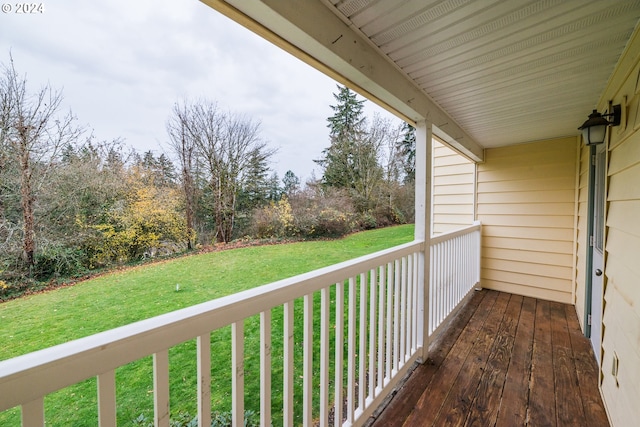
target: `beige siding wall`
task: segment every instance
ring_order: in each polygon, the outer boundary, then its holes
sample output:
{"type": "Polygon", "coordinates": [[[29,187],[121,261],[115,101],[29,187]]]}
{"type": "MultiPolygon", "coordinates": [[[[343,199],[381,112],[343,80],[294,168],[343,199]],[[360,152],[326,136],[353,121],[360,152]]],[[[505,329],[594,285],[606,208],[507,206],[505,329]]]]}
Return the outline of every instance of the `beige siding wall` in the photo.
{"type": "MultiPolygon", "coordinates": [[[[604,401],[614,426],[638,425],[640,418],[640,313],[640,36],[637,30],[619,63],[602,98],[599,111],[605,110],[607,101],[611,99],[615,104],[623,104],[623,122],[621,126],[610,128],[607,201],[605,255],[605,280],[602,353],[602,382],[601,387],[604,401]],[[617,379],[612,375],[612,365],[614,352],[620,361],[617,379]]],[[[582,165],[586,168],[587,164],[583,160],[582,165]]]]}
{"type": "Polygon", "coordinates": [[[561,139],[485,150],[485,163],[477,165],[477,217],[483,224],[482,264],[481,281],[483,287],[529,296],[568,303],[573,302],[575,215],[577,156],[578,142],[576,138],[561,139]]]}
{"type": "Polygon", "coordinates": [[[434,139],[433,144],[433,185],[432,234],[435,235],[464,227],[472,224],[474,220],[474,186],[475,164],[448,147],[434,139]]]}

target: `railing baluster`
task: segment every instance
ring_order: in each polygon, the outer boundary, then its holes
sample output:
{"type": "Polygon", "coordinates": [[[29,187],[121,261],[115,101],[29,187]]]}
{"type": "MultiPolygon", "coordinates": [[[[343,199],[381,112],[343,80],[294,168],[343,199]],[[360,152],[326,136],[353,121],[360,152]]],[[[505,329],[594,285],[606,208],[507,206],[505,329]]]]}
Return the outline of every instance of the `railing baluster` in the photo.
{"type": "Polygon", "coordinates": [[[378,390],[382,390],[384,384],[385,351],[385,290],[386,270],[384,265],[379,267],[379,292],[378,315],[378,349],[377,353],[378,362],[378,366],[377,370],[378,376],[377,382],[378,390]]]}
{"type": "Polygon", "coordinates": [[[410,256],[406,256],[406,271],[405,275],[406,277],[405,316],[403,322],[405,325],[405,348],[403,360],[403,365],[408,360],[411,354],[412,342],[412,337],[413,333],[411,319],[413,314],[412,309],[412,259],[410,256]]]}
{"type": "Polygon", "coordinates": [[[394,275],[393,266],[394,264],[388,262],[387,269],[387,298],[386,321],[386,368],[385,379],[386,377],[385,385],[391,379],[393,366],[392,360],[393,356],[393,337],[392,333],[393,329],[393,299],[394,283],[393,279],[394,275]]]}
{"type": "Polygon", "coordinates": [[[450,279],[450,265],[451,261],[450,259],[451,255],[449,249],[449,241],[447,241],[442,244],[443,248],[443,275],[441,284],[442,288],[442,305],[438,321],[439,325],[444,319],[444,315],[448,310],[448,290],[450,279]]]}
{"type": "Polygon", "coordinates": [[[401,278],[400,301],[400,315],[399,319],[400,327],[400,350],[398,355],[399,363],[398,368],[405,363],[406,351],[406,334],[407,336],[406,324],[407,312],[406,308],[407,304],[407,261],[406,257],[402,257],[401,262],[401,278]]]}
{"type": "Polygon", "coordinates": [[[344,287],[342,281],[335,284],[335,357],[334,368],[335,372],[334,391],[334,426],[338,426],[342,424],[343,416],[343,401],[344,397],[343,393],[344,339],[344,287]]]}
{"type": "Polygon", "coordinates": [[[210,426],[211,422],[211,341],[210,334],[208,333],[197,337],[197,373],[198,379],[197,383],[198,407],[198,426],[210,426]]]}
{"type": "Polygon", "coordinates": [[[116,402],[115,379],[115,371],[111,370],[97,376],[97,387],[99,427],[116,427],[116,402]]]}
{"type": "Polygon", "coordinates": [[[413,315],[411,319],[413,325],[412,352],[417,351],[418,347],[418,333],[419,329],[418,324],[419,311],[418,298],[419,294],[418,289],[419,285],[418,281],[418,277],[419,259],[418,254],[414,253],[412,256],[413,260],[413,265],[412,272],[413,276],[412,283],[413,283],[412,288],[413,292],[412,303],[412,307],[413,315]]]}
{"type": "Polygon", "coordinates": [[[293,370],[294,362],[294,301],[284,303],[284,331],[283,335],[284,339],[283,376],[283,427],[293,427],[294,401],[293,403],[294,380],[293,382],[294,374],[293,370]]]}
{"type": "Polygon", "coordinates": [[[271,338],[271,310],[261,312],[260,317],[260,406],[260,422],[262,426],[269,426],[271,423],[271,338]]]}
{"type": "Polygon", "coordinates": [[[406,321],[407,325],[407,332],[406,355],[405,360],[409,359],[413,353],[414,345],[414,325],[413,321],[414,313],[413,307],[414,297],[413,293],[414,281],[413,273],[414,275],[413,265],[414,261],[412,255],[408,255],[407,258],[407,317],[406,321]]]}
{"type": "Polygon", "coordinates": [[[443,318],[443,314],[446,310],[446,285],[448,274],[448,253],[446,250],[446,242],[440,244],[441,253],[440,254],[440,276],[438,284],[439,294],[439,298],[438,302],[439,306],[438,313],[437,324],[440,324],[443,318]]]}
{"type": "Polygon", "coordinates": [[[393,323],[394,327],[393,339],[394,343],[393,348],[393,373],[397,372],[399,368],[400,352],[400,318],[401,284],[401,275],[400,260],[396,260],[394,267],[394,319],[393,323]]]}
{"type": "Polygon", "coordinates": [[[169,392],[169,369],[168,350],[163,350],[153,355],[154,381],[154,425],[157,427],[169,427],[170,423],[169,392]]]}
{"type": "Polygon", "coordinates": [[[304,297],[304,315],[303,361],[303,425],[306,427],[312,427],[312,419],[313,371],[313,294],[306,294],[304,297]]]}
{"type": "Polygon", "coordinates": [[[232,413],[232,423],[235,427],[244,425],[244,320],[232,323],[232,413]]]}
{"type": "Polygon", "coordinates": [[[369,394],[370,399],[375,397],[376,383],[377,374],[376,371],[376,330],[377,308],[376,304],[378,304],[377,297],[377,289],[376,270],[372,268],[369,272],[370,281],[369,300],[369,309],[370,309],[368,326],[369,328],[369,363],[368,372],[369,394]]]}
{"type": "Polygon", "coordinates": [[[356,282],[354,277],[349,278],[348,300],[348,343],[347,378],[347,422],[350,426],[354,422],[355,400],[355,369],[356,331],[355,327],[356,313],[356,282]]]}
{"type": "Polygon", "coordinates": [[[27,403],[23,404],[21,408],[21,415],[22,427],[40,427],[44,426],[45,421],[44,410],[44,399],[42,397],[27,403]]]}
{"type": "Polygon", "coordinates": [[[319,419],[320,427],[328,427],[329,407],[329,319],[330,297],[330,288],[326,287],[321,290],[320,336],[320,410],[319,419]]]}
{"type": "Polygon", "coordinates": [[[436,308],[434,302],[436,297],[436,293],[434,288],[434,284],[436,280],[435,265],[435,261],[437,258],[436,245],[430,249],[430,258],[428,261],[431,267],[429,273],[428,283],[425,285],[429,287],[429,298],[428,302],[429,306],[428,319],[429,317],[427,328],[428,326],[428,335],[430,336],[432,332],[432,327],[435,323],[435,314],[436,308]]]}
{"type": "Polygon", "coordinates": [[[445,313],[449,312],[450,302],[449,294],[451,279],[451,273],[450,269],[452,256],[450,248],[451,244],[450,239],[444,243],[445,264],[443,270],[445,273],[445,280],[443,284],[444,288],[443,303],[443,307],[439,321],[439,323],[443,321],[445,313]]]}
{"type": "Polygon", "coordinates": [[[365,396],[367,387],[366,380],[366,372],[367,350],[366,345],[367,333],[367,287],[368,289],[367,277],[365,273],[360,273],[360,290],[359,313],[359,334],[358,357],[358,371],[359,375],[358,394],[358,407],[362,410],[365,406],[365,396]]]}

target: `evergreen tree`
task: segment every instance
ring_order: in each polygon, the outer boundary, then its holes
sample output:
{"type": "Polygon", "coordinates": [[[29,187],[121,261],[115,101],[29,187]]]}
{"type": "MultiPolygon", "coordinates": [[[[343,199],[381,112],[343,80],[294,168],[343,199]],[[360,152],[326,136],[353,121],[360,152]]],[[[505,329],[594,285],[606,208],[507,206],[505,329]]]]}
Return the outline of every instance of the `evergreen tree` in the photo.
{"type": "Polygon", "coordinates": [[[398,148],[403,160],[403,168],[405,173],[404,182],[409,183],[415,181],[415,166],[416,144],[416,139],[415,128],[409,124],[405,122],[403,129],[403,137],[399,144],[398,148]]]}
{"type": "Polygon", "coordinates": [[[299,190],[300,184],[300,179],[295,175],[293,171],[289,170],[285,173],[283,180],[283,192],[289,197],[294,194],[299,190]]]}
{"type": "Polygon", "coordinates": [[[357,174],[354,168],[354,158],[358,141],[362,140],[365,133],[365,119],[363,111],[364,100],[358,100],[356,94],[346,87],[338,86],[339,92],[333,95],[338,104],[330,106],[335,113],[327,119],[330,132],[330,146],[323,151],[323,158],[315,161],[319,165],[324,168],[322,182],[325,186],[341,188],[355,188],[357,178],[357,174]]]}
{"type": "Polygon", "coordinates": [[[176,174],[175,166],[168,157],[163,152],[157,159],[157,171],[159,178],[159,184],[165,186],[171,185],[175,183],[177,175],[176,174]]]}
{"type": "Polygon", "coordinates": [[[154,170],[157,166],[157,162],[155,156],[154,157],[153,151],[149,150],[150,151],[145,152],[140,163],[142,167],[149,170],[150,171],[154,170]]]}
{"type": "Polygon", "coordinates": [[[239,195],[238,210],[247,213],[259,206],[265,203],[265,201],[271,199],[270,179],[268,177],[269,167],[267,158],[263,156],[260,150],[255,150],[250,153],[247,167],[244,176],[242,189],[239,195]]]}
{"type": "Polygon", "coordinates": [[[279,186],[280,180],[277,172],[273,172],[270,177],[267,183],[268,192],[267,196],[268,200],[276,202],[281,199],[283,193],[283,189],[279,186]]]}
{"type": "Polygon", "coordinates": [[[351,191],[357,209],[362,212],[371,210],[376,205],[374,191],[382,178],[382,169],[379,163],[380,142],[373,131],[367,131],[367,125],[363,110],[364,101],[357,99],[356,94],[345,87],[338,86],[340,92],[334,95],[338,105],[331,106],[335,114],[328,118],[331,144],[327,149],[323,150],[323,158],[315,161],[324,168],[322,183],[325,187],[343,188],[351,191]]]}

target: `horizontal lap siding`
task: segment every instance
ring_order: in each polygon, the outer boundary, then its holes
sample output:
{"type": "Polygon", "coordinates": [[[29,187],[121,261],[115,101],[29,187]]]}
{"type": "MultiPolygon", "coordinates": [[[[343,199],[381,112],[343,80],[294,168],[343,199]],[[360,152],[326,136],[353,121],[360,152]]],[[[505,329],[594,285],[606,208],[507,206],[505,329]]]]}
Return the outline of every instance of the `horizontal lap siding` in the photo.
{"type": "MultiPolygon", "coordinates": [[[[622,123],[618,126],[609,128],[608,152],[604,282],[604,307],[602,337],[601,392],[613,427],[637,425],[640,418],[640,305],[640,29],[637,28],[611,77],[598,106],[599,111],[607,110],[608,101],[622,105],[622,123]],[[611,372],[615,352],[619,360],[617,380],[611,372]]],[[[586,198],[581,193],[580,200],[586,198]]],[[[586,223],[586,219],[581,219],[581,223],[586,223]]]]}
{"type": "Polygon", "coordinates": [[[474,220],[474,186],[475,164],[438,141],[433,140],[433,202],[432,225],[432,234],[436,235],[464,227],[472,224],[474,220]]]}
{"type": "Polygon", "coordinates": [[[556,140],[489,149],[485,153],[485,163],[477,165],[477,218],[483,223],[482,264],[482,287],[567,303],[572,303],[574,276],[574,255],[577,141],[575,137],[556,140]]]}
{"type": "MultiPolygon", "coordinates": [[[[640,134],[639,129],[633,130],[634,125],[639,120],[631,116],[623,137],[618,139],[614,128],[609,155],[606,231],[605,292],[603,339],[602,386],[604,399],[615,425],[633,425],[640,417],[640,410],[637,405],[640,400],[640,390],[637,386],[640,382],[640,134]],[[611,373],[614,351],[619,359],[619,369],[617,381],[611,373]]],[[[635,96],[632,110],[637,110],[640,102],[640,96],[635,96]]],[[[632,76],[635,82],[639,72],[632,76]]]]}

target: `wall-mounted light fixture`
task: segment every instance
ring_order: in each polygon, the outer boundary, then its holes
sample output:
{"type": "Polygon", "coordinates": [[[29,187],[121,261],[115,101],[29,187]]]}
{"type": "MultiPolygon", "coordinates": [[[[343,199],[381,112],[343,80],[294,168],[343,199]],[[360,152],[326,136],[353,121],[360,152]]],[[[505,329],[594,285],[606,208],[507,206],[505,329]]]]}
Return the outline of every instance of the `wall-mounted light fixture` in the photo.
{"type": "Polygon", "coordinates": [[[590,114],[588,119],[577,129],[582,130],[583,135],[583,139],[586,145],[595,145],[603,143],[605,140],[606,130],[608,126],[618,126],[621,122],[621,104],[610,106],[612,112],[604,114],[602,114],[595,110],[590,114]],[[612,117],[611,122],[604,117],[612,117]]]}

